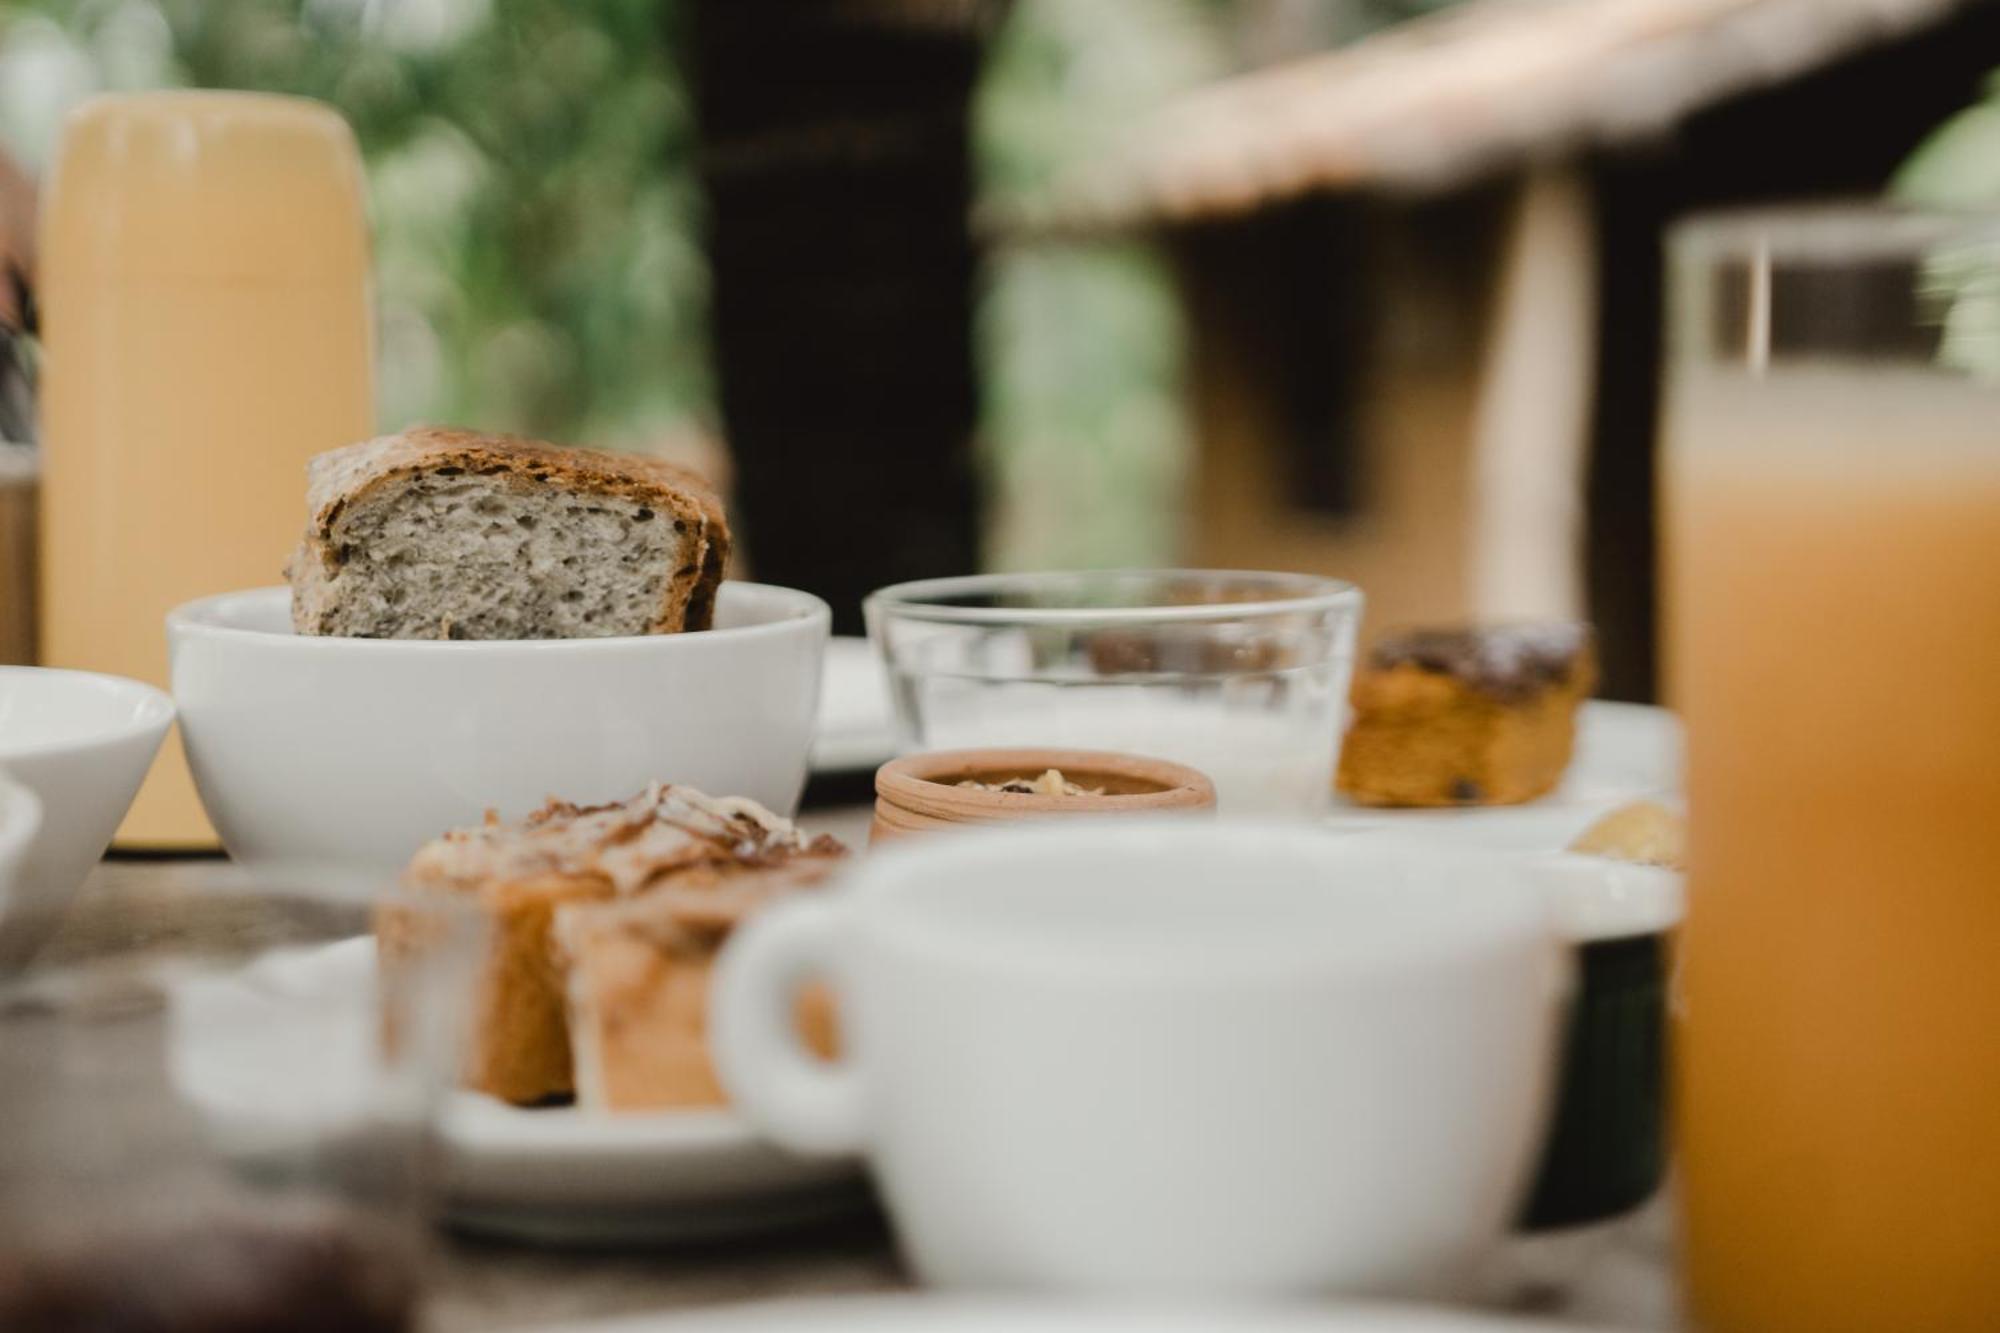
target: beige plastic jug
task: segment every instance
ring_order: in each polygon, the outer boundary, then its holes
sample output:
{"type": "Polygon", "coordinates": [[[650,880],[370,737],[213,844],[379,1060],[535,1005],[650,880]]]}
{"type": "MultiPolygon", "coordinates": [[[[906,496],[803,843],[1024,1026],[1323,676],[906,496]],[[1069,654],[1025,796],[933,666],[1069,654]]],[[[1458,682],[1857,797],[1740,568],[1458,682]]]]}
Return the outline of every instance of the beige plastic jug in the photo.
{"type": "MultiPolygon", "coordinates": [[[[304,521],[304,465],[310,454],[369,436],[373,419],[372,324],[363,177],[351,130],[332,109],[304,100],[235,92],[163,92],[101,97],[83,105],[69,121],[42,205],[38,288],[44,341],[41,661],[168,683],[163,617],[177,603],[211,593],[276,582],[304,521]]],[[[190,848],[213,844],[176,737],[170,738],[117,839],[125,847],[190,848]]]]}

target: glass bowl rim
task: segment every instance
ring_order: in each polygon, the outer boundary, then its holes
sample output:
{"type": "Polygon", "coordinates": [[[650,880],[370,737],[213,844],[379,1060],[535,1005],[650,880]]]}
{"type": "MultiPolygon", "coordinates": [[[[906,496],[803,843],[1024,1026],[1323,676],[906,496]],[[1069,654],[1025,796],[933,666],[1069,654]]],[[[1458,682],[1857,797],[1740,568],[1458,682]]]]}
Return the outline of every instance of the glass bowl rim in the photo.
{"type": "Polygon", "coordinates": [[[1336,610],[1360,611],[1365,595],[1358,585],[1333,577],[1289,571],[1160,567],[975,574],[901,582],[876,590],[864,600],[864,610],[872,621],[877,614],[931,623],[975,625],[1093,625],[1227,622],[1275,615],[1336,610]],[[926,599],[1019,587],[1055,587],[1104,578],[1165,581],[1174,578],[1201,578],[1290,584],[1300,590],[1294,595],[1242,602],[1098,607],[992,607],[944,605],[926,599]]]}

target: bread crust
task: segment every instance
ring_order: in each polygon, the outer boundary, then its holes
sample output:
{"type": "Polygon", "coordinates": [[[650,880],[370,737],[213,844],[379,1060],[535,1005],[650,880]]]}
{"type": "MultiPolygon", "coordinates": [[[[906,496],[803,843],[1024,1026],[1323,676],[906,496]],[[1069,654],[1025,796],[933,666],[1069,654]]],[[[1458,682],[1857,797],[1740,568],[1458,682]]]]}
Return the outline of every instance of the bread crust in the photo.
{"type": "Polygon", "coordinates": [[[731,542],[721,500],[705,480],[688,469],[655,457],[554,445],[514,436],[439,426],[422,426],[321,453],[308,463],[307,528],[285,571],[293,587],[293,629],[302,634],[327,633],[332,579],[340,567],[339,523],[346,512],[396,481],[453,468],[503,479],[525,490],[543,485],[578,494],[620,497],[638,502],[683,525],[697,555],[683,564],[668,583],[648,633],[709,629],[731,542]]]}

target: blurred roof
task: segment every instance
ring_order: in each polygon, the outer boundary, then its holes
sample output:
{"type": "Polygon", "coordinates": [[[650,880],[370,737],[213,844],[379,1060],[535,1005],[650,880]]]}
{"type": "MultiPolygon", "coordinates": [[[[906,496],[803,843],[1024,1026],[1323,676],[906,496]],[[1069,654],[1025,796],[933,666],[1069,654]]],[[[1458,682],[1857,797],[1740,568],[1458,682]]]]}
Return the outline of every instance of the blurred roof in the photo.
{"type": "Polygon", "coordinates": [[[1656,136],[1710,103],[1805,74],[1855,52],[1933,25],[1980,0],[1470,0],[1450,11],[1411,21],[1335,51],[1219,81],[1177,99],[1118,139],[1115,150],[1060,183],[1044,200],[988,220],[1008,229],[1097,228],[1238,212],[1314,190],[1350,188],[1441,190],[1490,172],[1566,155],[1580,148],[1656,136]]]}

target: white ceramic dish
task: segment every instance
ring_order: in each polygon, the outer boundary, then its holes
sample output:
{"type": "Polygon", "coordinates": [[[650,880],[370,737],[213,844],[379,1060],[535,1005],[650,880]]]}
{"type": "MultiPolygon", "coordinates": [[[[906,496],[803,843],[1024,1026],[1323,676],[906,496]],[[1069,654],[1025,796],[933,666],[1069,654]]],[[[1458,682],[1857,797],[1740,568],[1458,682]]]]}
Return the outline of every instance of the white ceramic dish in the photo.
{"type": "Polygon", "coordinates": [[[1562,848],[1600,815],[1620,805],[1643,798],[1676,802],[1681,782],[1681,728],[1677,716],[1667,709],[1652,706],[1589,700],[1580,711],[1575,756],[1562,784],[1549,796],[1523,805],[1434,809],[1389,809],[1361,806],[1339,799],[1328,821],[1346,831],[1410,834],[1428,842],[1504,851],[1550,851],[1562,848]]]}
{"type": "Polygon", "coordinates": [[[1658,1062],[1665,1023],[1664,981],[1667,952],[1662,936],[1684,917],[1684,876],[1674,871],[1562,851],[1589,824],[1615,807],[1643,798],[1680,804],[1680,724],[1664,709],[1591,701],[1580,715],[1577,753],[1562,788],[1548,798],[1524,806],[1417,811],[1381,811],[1342,806],[1330,818],[1332,828],[1379,845],[1486,851],[1530,857],[1553,892],[1559,923],[1575,948],[1582,984],[1567,1024],[1559,1110],[1525,1217],[1544,1238],[1625,1212],[1657,1187],[1661,1159],[1658,1062]]]}
{"type": "Polygon", "coordinates": [[[749,796],[784,814],[793,810],[806,775],[830,612],[811,594],[766,585],[729,583],[721,589],[715,629],[695,634],[545,641],[403,641],[292,635],[286,588],[265,588],[208,598],[179,607],[168,618],[174,685],[191,766],[205,806],[233,857],[250,864],[292,863],[392,875],[421,843],[451,827],[476,822],[489,807],[519,817],[553,794],[581,802],[621,800],[656,780],[686,783],[714,793],[749,796]]]}
{"type": "Polygon", "coordinates": [[[1558,924],[1572,944],[1586,944],[1662,933],[1679,925],[1684,915],[1684,876],[1678,871],[1565,851],[1556,851],[1530,860],[1553,896],[1558,924]]]}
{"type": "MultiPolygon", "coordinates": [[[[448,1217],[462,1227],[545,1242],[590,1243],[701,1239],[783,1225],[855,1207],[866,1197],[857,1162],[799,1157],[774,1147],[727,1109],[610,1115],[565,1108],[521,1109],[473,1092],[454,1093],[442,1117],[442,1168],[448,1217]]],[[[305,1088],[324,1087],[327,1100],[355,1076],[351,1062],[366,1055],[331,1047],[279,1052],[284,1068],[271,1067],[272,1051],[203,1040],[199,1023],[178,1026],[172,1072],[191,1102],[255,1143],[259,1097],[298,1097],[305,1088]]],[[[302,992],[346,995],[375,986],[373,941],[361,937],[333,945],[272,954],[229,983],[202,982],[200,1013],[224,1024],[256,1009],[260,987],[281,988],[292,999],[302,992]]]]}
{"type": "Polygon", "coordinates": [[[828,645],[812,759],[813,771],[830,773],[872,770],[897,755],[897,743],[887,675],[870,641],[858,636],[835,636],[828,645]]]}
{"type": "Polygon", "coordinates": [[[1380,846],[1297,823],[1160,819],[991,828],[872,851],[832,893],[787,899],[746,922],[722,948],[709,1005],[710,1046],[724,1085],[753,1124],[801,1152],[865,1152],[895,1222],[900,1248],[921,1280],[944,1287],[1206,1300],[1305,1296],[1326,1291],[1407,1296],[1458,1291],[1505,1234],[1542,1142],[1570,960],[1539,869],[1527,858],[1380,846]],[[790,1015],[799,977],[826,977],[850,1040],[836,1063],[802,1051],[790,1015]]]}
{"type": "Polygon", "coordinates": [[[1317,1306],[1243,1306],[1208,1308],[1043,1302],[903,1293],[890,1295],[787,1300],[548,1327],[539,1333],[746,1333],[872,1333],[876,1330],[921,1330],[925,1333],[1592,1333],[1583,1326],[1434,1306],[1341,1303],[1317,1306]]]}
{"type": "Polygon", "coordinates": [[[856,1161],[799,1157],[773,1146],[731,1110],[605,1115],[568,1108],[517,1109],[480,1094],[462,1093],[448,1110],[444,1128],[447,1207],[451,1221],[468,1230],[553,1244],[655,1243],[701,1240],[786,1226],[860,1208],[869,1197],[856,1161]]]}
{"type": "Polygon", "coordinates": [[[175,716],[174,703],[161,691],[134,680],[88,672],[30,667],[0,667],[0,769],[37,796],[42,812],[40,829],[15,876],[15,887],[0,918],[0,964],[20,960],[54,928],[70,899],[111,841],[175,716]]]}
{"type": "Polygon", "coordinates": [[[41,823],[40,803],[33,793],[0,773],[0,921],[5,918],[17,875],[41,823]]]}

